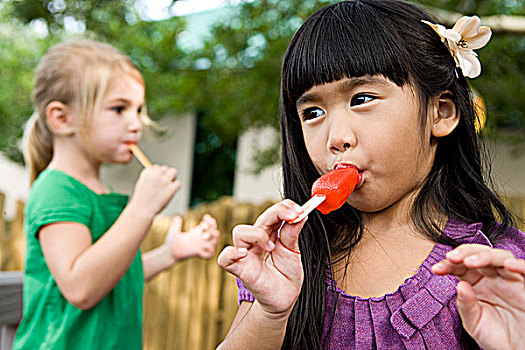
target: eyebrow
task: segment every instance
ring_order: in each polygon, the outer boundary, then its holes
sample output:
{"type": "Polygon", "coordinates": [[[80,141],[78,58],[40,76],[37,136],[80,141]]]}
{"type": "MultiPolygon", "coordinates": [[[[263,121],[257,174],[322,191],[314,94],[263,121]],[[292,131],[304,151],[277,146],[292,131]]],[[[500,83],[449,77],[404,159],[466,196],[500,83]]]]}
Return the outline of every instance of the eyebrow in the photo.
{"type": "Polygon", "coordinates": [[[108,100],[108,103],[124,103],[129,104],[130,102],[131,101],[125,98],[121,98],[117,97],[118,98],[115,98],[108,100]]]}
{"type": "MultiPolygon", "coordinates": [[[[117,98],[112,99],[107,102],[109,104],[122,103],[128,105],[132,104],[131,103],[131,100],[124,98],[117,97],[117,98]]],[[[143,101],[140,105],[141,107],[144,106],[145,103],[143,101]]]]}
{"type": "MultiPolygon", "coordinates": [[[[356,78],[352,78],[348,80],[345,80],[339,83],[337,89],[340,91],[347,91],[365,85],[373,85],[388,86],[388,82],[384,78],[372,77],[360,77],[356,78]]],[[[296,107],[308,102],[315,102],[320,99],[320,95],[317,93],[310,93],[306,92],[297,99],[296,103],[296,107]]]]}

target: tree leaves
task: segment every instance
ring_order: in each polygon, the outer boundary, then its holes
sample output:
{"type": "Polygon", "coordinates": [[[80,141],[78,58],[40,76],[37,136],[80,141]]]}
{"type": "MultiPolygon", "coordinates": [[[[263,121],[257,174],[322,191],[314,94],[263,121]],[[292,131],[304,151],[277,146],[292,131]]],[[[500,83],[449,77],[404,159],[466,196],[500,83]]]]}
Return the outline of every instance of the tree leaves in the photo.
{"type": "MultiPolygon", "coordinates": [[[[306,18],[317,9],[335,1],[321,0],[280,0],[248,1],[237,5],[179,18],[175,17],[156,22],[141,20],[137,0],[84,0],[29,0],[7,1],[0,2],[0,61],[0,149],[15,159],[21,160],[17,147],[23,124],[31,113],[30,96],[33,73],[39,58],[50,45],[82,30],[114,45],[130,56],[139,66],[145,77],[147,88],[148,111],[155,120],[165,115],[176,115],[191,111],[198,112],[203,135],[214,133],[224,145],[234,148],[238,135],[249,127],[269,125],[278,128],[279,75],[282,58],[293,34],[306,18]],[[46,27],[48,34],[43,40],[31,29],[36,23],[46,27]]],[[[479,51],[483,72],[481,77],[471,82],[484,98],[488,109],[487,133],[495,137],[506,138],[510,129],[518,142],[525,141],[525,37],[517,35],[496,34],[487,47],[479,51]]],[[[422,4],[446,10],[484,16],[498,14],[525,15],[525,0],[506,1],[502,0],[419,0],[422,4]]],[[[267,152],[260,159],[272,159],[267,152]]]]}

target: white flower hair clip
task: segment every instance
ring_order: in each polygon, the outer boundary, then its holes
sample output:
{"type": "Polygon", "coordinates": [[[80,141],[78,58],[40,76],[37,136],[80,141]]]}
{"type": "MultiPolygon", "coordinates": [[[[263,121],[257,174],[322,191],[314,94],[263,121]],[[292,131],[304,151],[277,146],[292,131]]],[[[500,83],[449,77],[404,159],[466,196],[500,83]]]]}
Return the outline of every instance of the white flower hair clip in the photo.
{"type": "Polygon", "coordinates": [[[465,77],[474,78],[478,77],[481,72],[481,64],[474,50],[480,49],[486,45],[490,39],[492,34],[490,27],[486,26],[481,26],[481,19],[477,16],[462,16],[456,23],[452,29],[446,29],[443,25],[437,24],[424,20],[422,22],[431,26],[440,37],[442,42],[445,43],[454,59],[457,67],[461,68],[462,72],[465,77]]]}

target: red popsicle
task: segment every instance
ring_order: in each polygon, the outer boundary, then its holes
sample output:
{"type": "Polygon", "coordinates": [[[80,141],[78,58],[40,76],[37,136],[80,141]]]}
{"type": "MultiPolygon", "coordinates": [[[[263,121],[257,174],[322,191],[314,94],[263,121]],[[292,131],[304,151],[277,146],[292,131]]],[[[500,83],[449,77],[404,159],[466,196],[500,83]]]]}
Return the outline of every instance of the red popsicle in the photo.
{"type": "Polygon", "coordinates": [[[315,181],[312,187],[312,196],[324,195],[326,198],[317,208],[321,213],[326,214],[341,207],[345,203],[352,192],[353,192],[358,181],[358,170],[354,167],[349,167],[333,170],[323,175],[315,181]]]}
{"type": "Polygon", "coordinates": [[[303,212],[296,219],[288,221],[290,223],[297,223],[306,217],[313,209],[317,208],[321,213],[326,214],[341,207],[347,200],[350,195],[354,190],[359,180],[358,170],[354,167],[347,167],[334,170],[323,175],[315,181],[312,187],[312,198],[303,205],[303,212]]]}

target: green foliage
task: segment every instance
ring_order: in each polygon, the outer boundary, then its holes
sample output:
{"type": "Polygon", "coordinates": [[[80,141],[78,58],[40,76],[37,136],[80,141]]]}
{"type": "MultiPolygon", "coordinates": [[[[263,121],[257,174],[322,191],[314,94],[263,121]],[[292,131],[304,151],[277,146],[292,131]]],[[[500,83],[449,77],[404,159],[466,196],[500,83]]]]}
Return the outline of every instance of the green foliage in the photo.
{"type": "MultiPolygon", "coordinates": [[[[325,0],[264,0],[245,2],[239,5],[214,11],[200,20],[205,24],[215,23],[208,38],[201,48],[184,49],[184,38],[193,35],[193,30],[188,29],[188,22],[193,18],[175,18],[154,22],[141,20],[139,2],[135,0],[84,0],[20,0],[14,1],[0,0],[0,60],[0,149],[14,159],[21,159],[16,147],[22,133],[22,125],[31,113],[30,99],[31,79],[38,59],[51,44],[78,32],[93,33],[97,38],[111,43],[133,58],[146,78],[148,110],[153,119],[166,115],[175,115],[190,111],[199,112],[200,143],[205,144],[209,137],[217,137],[221,144],[220,148],[233,160],[238,135],[248,127],[268,125],[278,127],[279,74],[282,58],[292,35],[308,16],[317,9],[335,1],[325,0]],[[42,40],[27,27],[36,23],[45,24],[49,35],[42,40]]],[[[487,134],[495,137],[507,138],[511,129],[515,142],[525,141],[525,71],[525,39],[524,35],[496,34],[488,46],[479,52],[483,67],[483,75],[471,83],[484,97],[488,110],[487,134]]],[[[525,0],[418,0],[423,5],[451,11],[484,16],[499,14],[512,15],[525,15],[525,0]]],[[[277,149],[262,151],[259,158],[270,162],[277,149]]],[[[204,151],[202,159],[208,159],[204,151]]],[[[210,162],[218,157],[209,157],[210,162]]]]}
{"type": "Polygon", "coordinates": [[[205,88],[214,99],[208,100],[209,122],[228,135],[238,135],[239,131],[251,126],[269,125],[278,126],[278,113],[280,70],[282,58],[292,36],[308,15],[330,1],[302,1],[298,0],[282,1],[270,1],[247,2],[236,8],[230,8],[231,13],[226,20],[214,28],[212,38],[207,43],[202,55],[210,60],[211,67],[205,83],[205,88]]]}
{"type": "Polygon", "coordinates": [[[22,137],[24,123],[32,113],[31,102],[31,93],[33,73],[39,59],[46,47],[46,43],[30,32],[20,21],[6,16],[7,6],[3,6],[0,11],[1,22],[0,27],[0,36],[1,40],[0,53],[0,148],[9,158],[21,162],[23,157],[17,145],[22,137]]]}
{"type": "Polygon", "coordinates": [[[228,142],[224,143],[218,135],[211,130],[205,128],[202,123],[198,123],[196,135],[195,156],[193,170],[194,175],[192,180],[191,199],[190,205],[194,206],[204,202],[213,201],[225,195],[232,195],[236,154],[236,143],[228,142]]]}
{"type": "Polygon", "coordinates": [[[521,141],[525,141],[525,98],[525,70],[525,36],[506,35],[501,37],[495,37],[487,48],[482,50],[479,54],[482,64],[483,73],[480,79],[475,79],[472,83],[473,87],[486,99],[489,132],[494,136],[505,137],[512,133],[521,141]]]}
{"type": "MultiPolygon", "coordinates": [[[[210,91],[220,92],[213,101],[216,107],[212,109],[211,119],[215,121],[229,117],[232,126],[247,126],[263,124],[277,126],[279,70],[282,57],[293,34],[306,17],[316,9],[332,1],[268,1],[245,2],[230,19],[214,29],[213,39],[207,44],[207,55],[213,62],[211,71],[219,75],[208,80],[210,91]],[[221,86],[221,81],[229,81],[230,83],[221,86]],[[231,106],[234,95],[236,103],[231,106]],[[226,115],[218,116],[222,111],[226,115]]],[[[525,69],[525,37],[521,35],[502,33],[495,33],[489,45],[479,52],[483,67],[483,73],[481,77],[472,81],[472,86],[481,93],[487,106],[487,125],[485,130],[488,135],[518,142],[525,142],[525,69]]],[[[420,0],[420,4],[433,8],[483,16],[502,14],[507,15],[525,15],[525,0],[510,1],[498,0],[420,0]]],[[[258,157],[262,164],[268,164],[270,160],[278,157],[270,157],[270,152],[276,152],[274,148],[260,152],[258,157]]]]}
{"type": "MultiPolygon", "coordinates": [[[[499,138],[511,143],[518,143],[522,144],[525,140],[525,101],[523,97],[525,93],[525,36],[523,35],[495,32],[489,44],[478,52],[482,65],[482,74],[479,78],[472,80],[471,84],[484,98],[487,110],[487,125],[484,131],[490,137],[499,138]]],[[[493,0],[489,1],[483,0],[419,0],[418,2],[427,6],[469,15],[475,14],[481,17],[499,15],[508,15],[525,16],[525,0],[493,0]]]]}
{"type": "Polygon", "coordinates": [[[20,0],[16,1],[3,1],[12,5],[12,14],[26,23],[30,23],[35,20],[40,20],[46,22],[49,32],[53,35],[60,36],[64,35],[64,30],[68,23],[73,24],[73,20],[89,30],[93,31],[104,37],[109,38],[116,28],[122,27],[123,24],[131,24],[138,21],[138,16],[134,8],[135,0],[106,0],[102,1],[86,0],[20,0]]]}
{"type": "Polygon", "coordinates": [[[442,9],[457,12],[466,15],[490,16],[491,15],[525,15],[525,0],[489,0],[491,1],[483,0],[418,0],[417,2],[429,7],[442,9]]]}

